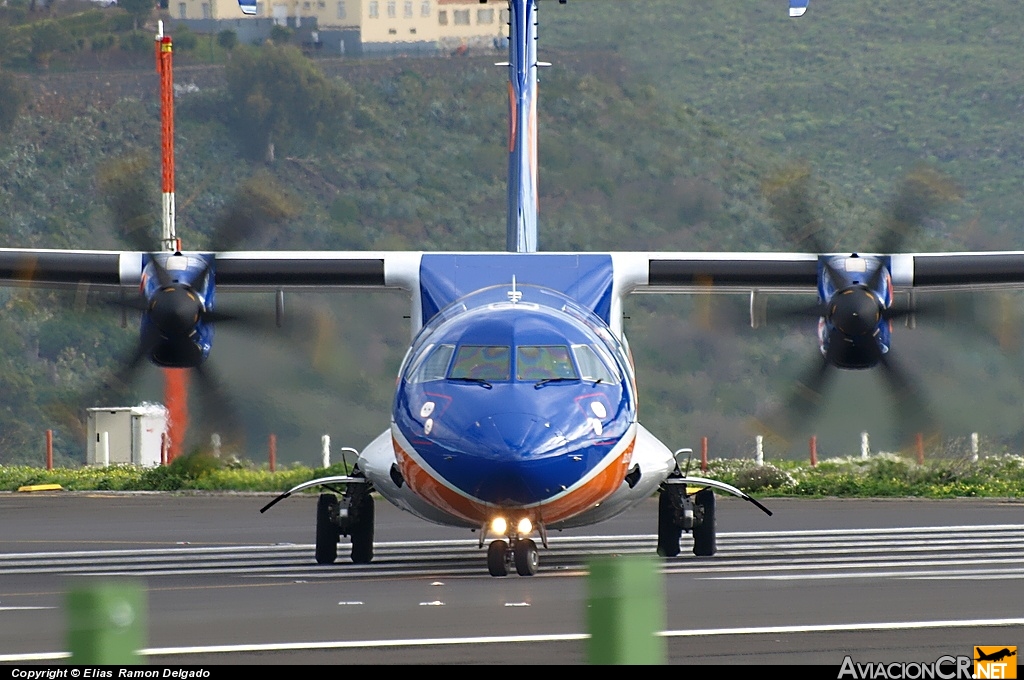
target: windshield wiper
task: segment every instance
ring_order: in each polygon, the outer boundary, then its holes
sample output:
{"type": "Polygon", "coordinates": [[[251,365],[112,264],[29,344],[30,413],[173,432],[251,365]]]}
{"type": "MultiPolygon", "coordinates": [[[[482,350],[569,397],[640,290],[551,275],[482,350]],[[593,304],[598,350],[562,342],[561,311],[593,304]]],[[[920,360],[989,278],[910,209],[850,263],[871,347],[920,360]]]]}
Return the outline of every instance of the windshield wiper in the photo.
{"type": "Polygon", "coordinates": [[[481,378],[461,377],[453,377],[448,380],[466,382],[480,385],[488,389],[493,389],[491,383],[481,378]]]}
{"type": "Polygon", "coordinates": [[[575,377],[556,377],[544,379],[539,381],[534,384],[534,388],[538,389],[548,384],[559,382],[579,382],[581,378],[575,377]]]}

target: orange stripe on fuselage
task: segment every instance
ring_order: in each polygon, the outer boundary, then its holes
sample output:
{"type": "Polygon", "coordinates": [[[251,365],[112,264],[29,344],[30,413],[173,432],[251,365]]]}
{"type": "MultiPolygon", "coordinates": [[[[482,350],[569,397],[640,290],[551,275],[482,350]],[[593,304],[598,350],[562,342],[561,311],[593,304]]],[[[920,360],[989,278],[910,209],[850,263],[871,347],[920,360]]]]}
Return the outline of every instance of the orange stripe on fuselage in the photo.
{"type": "Polygon", "coordinates": [[[512,153],[515,147],[517,130],[517,124],[516,113],[518,108],[514,89],[510,81],[508,84],[509,95],[510,117],[509,142],[509,152],[512,153]]]}
{"type": "MultiPolygon", "coordinates": [[[[623,482],[628,470],[636,440],[634,436],[622,453],[596,475],[581,485],[551,500],[526,506],[500,508],[505,511],[520,509],[535,523],[553,524],[570,518],[601,503],[614,493],[623,482]]],[[[433,506],[459,517],[482,525],[494,517],[495,506],[460,494],[438,480],[405,451],[393,436],[392,441],[397,462],[404,478],[411,490],[433,506]]]]}

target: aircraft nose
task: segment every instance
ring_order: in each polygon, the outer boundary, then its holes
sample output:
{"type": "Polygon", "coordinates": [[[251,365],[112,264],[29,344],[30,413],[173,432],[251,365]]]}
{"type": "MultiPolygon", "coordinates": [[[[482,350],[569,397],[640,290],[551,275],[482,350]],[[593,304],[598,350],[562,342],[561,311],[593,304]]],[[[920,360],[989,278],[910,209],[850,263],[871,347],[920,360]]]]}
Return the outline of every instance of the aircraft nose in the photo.
{"type": "Polygon", "coordinates": [[[479,447],[477,454],[483,456],[493,456],[501,458],[528,458],[550,450],[565,438],[539,416],[526,413],[503,413],[483,418],[475,423],[469,437],[479,447]]]}
{"type": "Polygon", "coordinates": [[[470,438],[474,445],[469,454],[486,463],[487,472],[479,476],[474,495],[487,502],[497,504],[528,504],[538,502],[554,493],[566,481],[555,471],[559,466],[549,454],[557,452],[566,442],[565,437],[549,422],[537,415],[522,413],[502,413],[482,419],[475,424],[470,438]]]}

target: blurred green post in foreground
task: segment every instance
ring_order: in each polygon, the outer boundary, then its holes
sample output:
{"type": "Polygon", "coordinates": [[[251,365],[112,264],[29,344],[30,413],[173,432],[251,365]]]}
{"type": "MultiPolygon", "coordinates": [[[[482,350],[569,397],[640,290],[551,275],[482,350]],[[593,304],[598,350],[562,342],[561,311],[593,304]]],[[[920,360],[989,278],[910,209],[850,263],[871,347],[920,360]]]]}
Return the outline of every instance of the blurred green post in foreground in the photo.
{"type": "Polygon", "coordinates": [[[588,598],[587,621],[589,634],[587,659],[590,664],[664,664],[666,660],[666,641],[660,634],[666,623],[664,586],[658,560],[642,556],[597,558],[591,562],[588,583],[588,598]]]}
{"type": "Polygon", "coordinates": [[[147,609],[144,589],[141,584],[130,582],[110,582],[83,585],[70,590],[66,597],[66,609],[68,616],[68,647],[71,654],[70,664],[123,665],[145,663],[139,651],[146,646],[147,609]]]}

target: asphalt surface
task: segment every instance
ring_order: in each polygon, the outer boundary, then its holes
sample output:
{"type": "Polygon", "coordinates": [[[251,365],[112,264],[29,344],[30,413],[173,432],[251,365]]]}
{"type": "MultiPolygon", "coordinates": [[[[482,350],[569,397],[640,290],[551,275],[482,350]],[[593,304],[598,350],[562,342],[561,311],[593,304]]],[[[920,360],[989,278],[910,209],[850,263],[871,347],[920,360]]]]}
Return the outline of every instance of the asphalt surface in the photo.
{"type": "Polygon", "coordinates": [[[377,505],[376,559],[369,565],[351,565],[343,539],[338,564],[316,565],[313,558],[315,496],[290,498],[261,515],[270,494],[141,494],[48,492],[0,495],[0,663],[14,667],[68,663],[67,592],[85,585],[113,582],[142,590],[146,603],[144,659],[150,664],[214,667],[243,664],[582,664],[592,660],[588,614],[595,602],[589,572],[595,559],[651,556],[649,579],[623,586],[623,607],[642,607],[642,620],[656,623],[664,649],[649,660],[681,664],[816,664],[838,669],[848,655],[856,663],[930,663],[943,656],[971,655],[974,646],[1024,644],[1024,610],[1019,593],[1024,574],[1024,504],[986,500],[767,500],[772,518],[739,499],[720,498],[718,508],[719,552],[714,558],[697,558],[688,549],[672,560],[653,560],[657,507],[653,501],[605,524],[553,535],[536,577],[490,578],[475,533],[427,524],[380,501],[377,505]]]}

